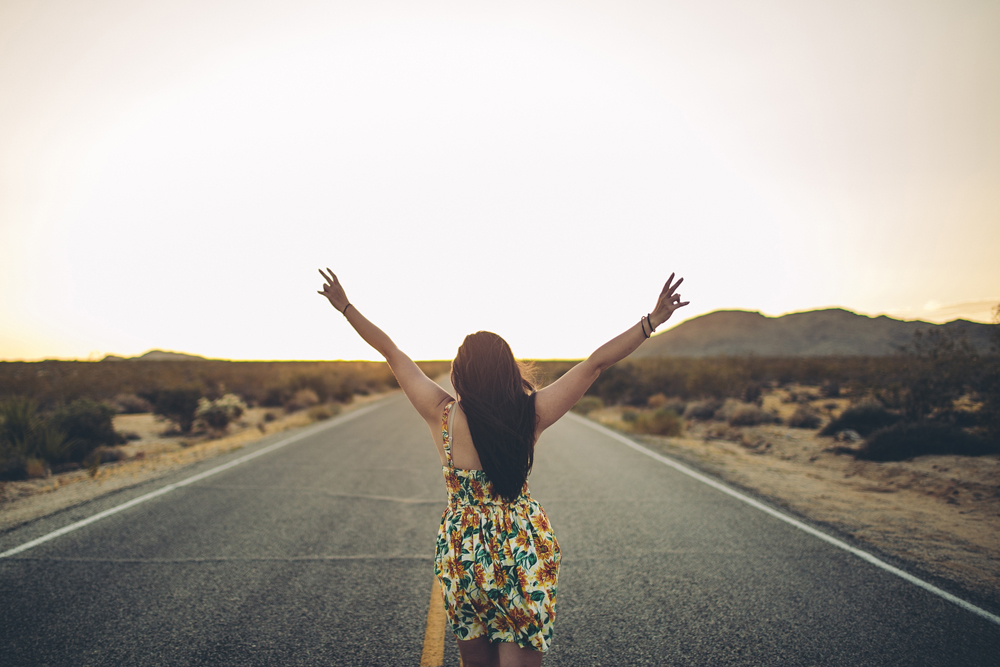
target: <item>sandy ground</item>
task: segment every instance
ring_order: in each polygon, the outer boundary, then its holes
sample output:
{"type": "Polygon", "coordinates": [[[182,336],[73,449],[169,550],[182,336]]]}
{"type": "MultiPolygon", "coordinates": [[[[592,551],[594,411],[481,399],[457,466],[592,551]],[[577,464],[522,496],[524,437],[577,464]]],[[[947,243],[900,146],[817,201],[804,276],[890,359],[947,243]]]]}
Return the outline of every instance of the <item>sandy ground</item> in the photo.
{"type": "MultiPolygon", "coordinates": [[[[888,554],[913,563],[928,573],[950,580],[995,601],[1000,599],[1000,457],[925,456],[909,461],[884,463],[855,460],[853,456],[830,451],[843,444],[814,431],[774,425],[735,428],[721,422],[687,422],[684,437],[637,436],[644,444],[735,484],[756,492],[812,520],[820,522],[888,554]]],[[[621,421],[621,408],[608,408],[590,413],[590,418],[627,432],[629,425],[621,421]]],[[[786,417],[796,406],[781,403],[778,397],[768,397],[763,407],[776,409],[786,417]]]]}
{"type": "MultiPolygon", "coordinates": [[[[120,447],[126,458],[117,462],[105,464],[94,470],[77,470],[43,478],[13,482],[0,482],[0,531],[5,532],[33,520],[82,503],[99,496],[162,476],[178,468],[243,447],[268,435],[304,426],[316,421],[307,409],[287,415],[279,408],[251,408],[237,423],[231,424],[223,437],[165,435],[171,424],[152,414],[119,415],[114,418],[115,429],[120,433],[135,433],[140,438],[120,447]],[[274,421],[264,421],[269,412],[274,421]]],[[[387,394],[375,394],[368,396],[358,396],[347,406],[327,406],[331,412],[348,412],[383,397],[387,394]]]]}

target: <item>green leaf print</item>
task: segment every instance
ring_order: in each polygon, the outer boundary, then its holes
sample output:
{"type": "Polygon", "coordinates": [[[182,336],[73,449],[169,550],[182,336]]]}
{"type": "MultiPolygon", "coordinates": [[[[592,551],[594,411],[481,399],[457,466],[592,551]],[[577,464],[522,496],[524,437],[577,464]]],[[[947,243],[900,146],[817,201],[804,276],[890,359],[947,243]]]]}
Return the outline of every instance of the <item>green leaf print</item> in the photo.
{"type": "Polygon", "coordinates": [[[535,591],[530,594],[530,600],[537,602],[543,601],[545,598],[545,593],[542,591],[535,591]]]}

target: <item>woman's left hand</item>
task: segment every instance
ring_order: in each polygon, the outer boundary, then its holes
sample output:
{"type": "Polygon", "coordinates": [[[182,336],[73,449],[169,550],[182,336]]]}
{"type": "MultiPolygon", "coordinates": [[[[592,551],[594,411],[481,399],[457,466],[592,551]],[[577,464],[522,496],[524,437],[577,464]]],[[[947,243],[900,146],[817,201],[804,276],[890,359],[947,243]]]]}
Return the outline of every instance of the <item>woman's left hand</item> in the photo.
{"type": "Polygon", "coordinates": [[[672,273],[658,298],[656,306],[649,316],[651,320],[650,325],[656,328],[669,319],[673,311],[690,303],[686,301],[680,301],[681,295],[675,292],[683,281],[683,278],[678,279],[677,282],[672,284],[675,274],[672,273]]]}
{"type": "Polygon", "coordinates": [[[317,292],[326,297],[333,306],[343,313],[344,309],[350,303],[343,288],[336,276],[328,267],[325,274],[321,268],[319,271],[326,281],[322,290],[317,292]]]}

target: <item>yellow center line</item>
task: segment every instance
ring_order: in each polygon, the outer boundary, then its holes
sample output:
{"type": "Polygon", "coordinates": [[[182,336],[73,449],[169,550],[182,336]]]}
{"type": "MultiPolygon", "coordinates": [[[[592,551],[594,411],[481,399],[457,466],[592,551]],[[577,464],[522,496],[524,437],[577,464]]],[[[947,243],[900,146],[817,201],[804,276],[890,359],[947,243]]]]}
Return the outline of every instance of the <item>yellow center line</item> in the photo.
{"type": "Polygon", "coordinates": [[[443,594],[438,580],[435,576],[433,583],[427,617],[420,667],[440,667],[443,663],[446,622],[443,594]]]}

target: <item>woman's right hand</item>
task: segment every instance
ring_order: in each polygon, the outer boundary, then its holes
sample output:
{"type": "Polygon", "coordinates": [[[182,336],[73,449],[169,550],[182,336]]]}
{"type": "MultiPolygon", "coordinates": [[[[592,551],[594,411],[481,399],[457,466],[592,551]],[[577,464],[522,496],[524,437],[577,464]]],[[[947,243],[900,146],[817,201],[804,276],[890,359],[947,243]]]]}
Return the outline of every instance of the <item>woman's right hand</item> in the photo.
{"type": "Polygon", "coordinates": [[[343,288],[336,276],[328,267],[325,274],[321,268],[319,271],[326,281],[322,290],[317,292],[326,297],[333,306],[339,311],[343,313],[349,301],[343,288]]]}
{"type": "Polygon", "coordinates": [[[680,302],[680,294],[675,292],[683,281],[682,277],[675,283],[671,284],[674,278],[675,273],[672,273],[665,285],[658,298],[656,306],[649,316],[651,321],[650,325],[655,329],[668,320],[674,311],[679,308],[688,305],[689,302],[680,302]]]}

